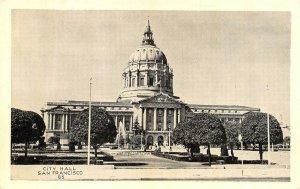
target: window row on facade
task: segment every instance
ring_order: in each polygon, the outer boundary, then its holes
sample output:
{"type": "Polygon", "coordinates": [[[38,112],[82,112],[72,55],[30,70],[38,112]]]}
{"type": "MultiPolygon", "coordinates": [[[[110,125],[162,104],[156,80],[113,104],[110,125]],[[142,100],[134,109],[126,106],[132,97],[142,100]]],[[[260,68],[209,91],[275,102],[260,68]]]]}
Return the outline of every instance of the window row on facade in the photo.
{"type": "Polygon", "coordinates": [[[207,109],[193,109],[192,108],[193,112],[210,113],[241,113],[237,110],[226,110],[222,109],[218,110],[218,109],[213,110],[207,109]]]}
{"type": "Polygon", "coordinates": [[[140,75],[140,77],[135,76],[129,77],[125,77],[124,80],[124,87],[134,87],[145,86],[149,87],[154,86],[161,85],[161,87],[172,88],[173,83],[171,78],[169,78],[162,76],[157,76],[157,79],[156,77],[152,75],[148,76],[148,77],[144,75],[140,75]],[[157,83],[160,82],[159,84],[157,83]]]}

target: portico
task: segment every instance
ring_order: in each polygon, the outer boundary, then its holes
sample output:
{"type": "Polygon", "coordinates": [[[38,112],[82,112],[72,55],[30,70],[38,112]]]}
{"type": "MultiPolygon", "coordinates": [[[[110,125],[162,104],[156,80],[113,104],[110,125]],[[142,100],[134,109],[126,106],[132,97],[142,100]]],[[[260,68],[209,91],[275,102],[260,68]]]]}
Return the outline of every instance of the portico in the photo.
{"type": "Polygon", "coordinates": [[[165,145],[168,143],[168,136],[176,127],[182,118],[182,111],[184,111],[185,104],[178,100],[168,95],[169,94],[160,93],[152,97],[147,98],[138,102],[139,106],[138,106],[141,118],[141,125],[146,134],[145,134],[146,141],[150,136],[150,140],[153,141],[153,144],[160,145],[160,141],[162,141],[162,144],[165,145]]]}

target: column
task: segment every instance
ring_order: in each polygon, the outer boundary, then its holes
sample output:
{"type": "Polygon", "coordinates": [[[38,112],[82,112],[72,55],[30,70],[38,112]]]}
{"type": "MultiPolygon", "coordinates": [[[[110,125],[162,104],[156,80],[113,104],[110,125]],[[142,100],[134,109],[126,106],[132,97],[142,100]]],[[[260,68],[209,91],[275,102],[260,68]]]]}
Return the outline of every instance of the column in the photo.
{"type": "Polygon", "coordinates": [[[146,130],[146,120],[147,112],[147,108],[144,108],[143,115],[143,130],[146,130]]]}
{"type": "Polygon", "coordinates": [[[129,131],[132,132],[133,122],[133,114],[130,118],[130,126],[129,131]]]}
{"type": "MultiPolygon", "coordinates": [[[[123,115],[122,123],[123,123],[124,130],[126,130],[125,125],[125,115],[123,115]]],[[[124,132],[124,134],[125,134],[125,133],[124,132]]]]}
{"type": "Polygon", "coordinates": [[[167,129],[167,108],[164,108],[164,121],[163,130],[166,131],[167,129]]]}
{"type": "Polygon", "coordinates": [[[153,130],[156,131],[157,127],[157,108],[154,108],[154,114],[153,118],[154,116],[153,125],[154,125],[153,130]]]}
{"type": "Polygon", "coordinates": [[[118,119],[118,116],[116,114],[115,120],[115,124],[118,131],[118,121],[117,123],[118,119]]]}
{"type": "Polygon", "coordinates": [[[181,120],[181,109],[179,107],[178,112],[178,124],[181,120]]]}
{"type": "Polygon", "coordinates": [[[49,130],[52,130],[52,124],[53,116],[51,112],[50,115],[50,119],[49,130]]]}
{"type": "Polygon", "coordinates": [[[67,130],[69,122],[68,124],[68,114],[66,114],[66,118],[64,130],[65,132],[67,130]]]}
{"type": "Polygon", "coordinates": [[[138,115],[138,122],[140,126],[144,123],[142,122],[143,118],[142,115],[143,117],[143,108],[140,107],[138,115]]]}
{"type": "Polygon", "coordinates": [[[55,116],[56,118],[55,114],[53,114],[52,121],[52,130],[56,129],[55,128],[55,116]]]}
{"type": "Polygon", "coordinates": [[[60,130],[64,131],[62,130],[64,130],[64,124],[65,126],[64,122],[65,124],[65,118],[63,113],[62,115],[61,126],[60,130]]]}
{"type": "Polygon", "coordinates": [[[173,123],[174,122],[173,126],[173,130],[176,126],[177,124],[177,108],[174,108],[174,119],[173,123]]]}

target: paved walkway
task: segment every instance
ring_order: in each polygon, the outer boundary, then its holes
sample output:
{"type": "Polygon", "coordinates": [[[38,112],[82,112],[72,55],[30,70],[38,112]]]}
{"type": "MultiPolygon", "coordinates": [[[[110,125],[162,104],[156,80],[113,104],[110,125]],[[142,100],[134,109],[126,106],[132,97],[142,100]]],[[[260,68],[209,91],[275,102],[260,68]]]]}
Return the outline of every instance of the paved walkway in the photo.
{"type": "MultiPolygon", "coordinates": [[[[88,166],[84,165],[75,165],[70,167],[70,168],[83,173],[79,175],[64,175],[64,180],[137,180],[175,180],[173,181],[182,180],[211,180],[234,181],[290,181],[290,169],[246,169],[242,171],[241,169],[171,169],[115,169],[111,166],[101,165],[92,165],[88,166]]],[[[21,165],[11,166],[12,179],[34,180],[59,180],[59,176],[54,174],[46,175],[39,175],[38,172],[43,170],[41,166],[34,165],[29,167],[21,165]]],[[[55,167],[57,171],[63,166],[45,166],[47,169],[55,167]]]]}
{"type": "Polygon", "coordinates": [[[131,169],[149,168],[158,169],[156,168],[164,169],[168,169],[189,168],[209,168],[208,166],[202,165],[205,163],[201,162],[184,162],[172,160],[167,159],[158,157],[150,154],[147,155],[134,155],[130,156],[114,155],[114,159],[118,162],[123,163],[132,163],[132,164],[136,163],[138,165],[134,166],[120,166],[119,167],[117,163],[114,163],[116,168],[118,169],[122,168],[131,169]]]}

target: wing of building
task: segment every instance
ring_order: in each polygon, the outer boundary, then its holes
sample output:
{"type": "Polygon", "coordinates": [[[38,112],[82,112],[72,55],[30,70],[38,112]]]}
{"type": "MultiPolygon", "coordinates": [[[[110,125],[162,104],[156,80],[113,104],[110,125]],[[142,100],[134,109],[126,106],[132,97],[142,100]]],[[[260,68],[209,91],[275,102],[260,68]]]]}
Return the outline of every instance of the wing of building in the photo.
{"type": "MultiPolygon", "coordinates": [[[[182,102],[179,97],[173,95],[173,71],[169,64],[165,55],[154,43],[153,35],[148,19],[148,24],[144,32],[142,43],[131,55],[122,76],[124,85],[121,93],[115,102],[92,102],[92,106],[102,108],[109,112],[114,118],[119,134],[123,136],[126,144],[128,139],[134,135],[133,127],[133,123],[137,120],[145,132],[145,137],[148,145],[168,145],[168,136],[180,121],[191,118],[194,114],[203,112],[215,114],[223,121],[232,121],[241,122],[244,113],[251,111],[260,111],[260,109],[243,106],[217,105],[209,105],[187,104],[182,102]]],[[[41,110],[44,119],[47,126],[46,133],[46,140],[52,136],[60,136],[62,144],[67,144],[68,140],[68,132],[77,114],[84,109],[88,108],[89,101],[63,101],[61,102],[48,102],[46,107],[41,110]]]]}

